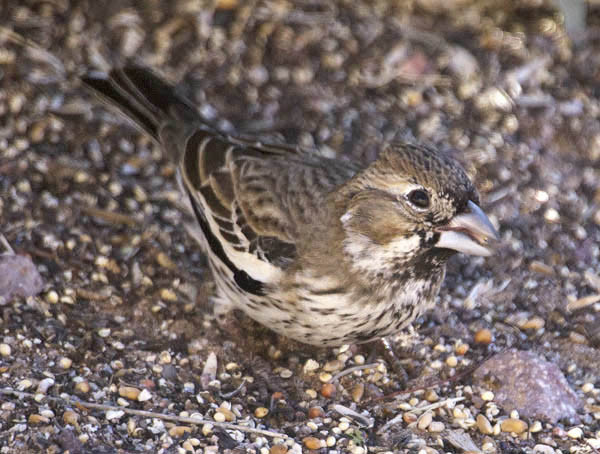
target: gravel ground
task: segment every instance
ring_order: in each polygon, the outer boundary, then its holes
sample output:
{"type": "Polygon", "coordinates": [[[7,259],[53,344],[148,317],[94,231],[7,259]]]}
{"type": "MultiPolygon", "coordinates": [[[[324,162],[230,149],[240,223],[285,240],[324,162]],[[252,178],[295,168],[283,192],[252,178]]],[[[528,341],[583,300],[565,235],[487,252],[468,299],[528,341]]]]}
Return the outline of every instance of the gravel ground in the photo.
{"type": "Polygon", "coordinates": [[[0,303],[0,453],[297,453],[301,452],[512,453],[597,453],[600,448],[600,10],[594,1],[587,10],[588,27],[568,40],[559,13],[543,0],[505,2],[457,0],[289,2],[284,0],[128,1],[96,2],[69,0],[4,2],[0,13],[0,227],[6,249],[37,266],[16,268],[14,256],[3,256],[0,275],[8,280],[18,270],[22,285],[0,303]],[[392,339],[396,350],[411,350],[413,358],[404,361],[412,381],[403,389],[386,361],[362,347],[320,350],[285,341],[242,317],[232,320],[230,331],[217,328],[210,313],[211,280],[204,258],[183,230],[173,167],[156,146],[83,90],[77,76],[91,69],[105,69],[133,58],[162,72],[198,105],[205,118],[230,131],[316,147],[340,158],[373,159],[383,143],[394,139],[425,142],[448,150],[461,160],[480,188],[485,208],[502,233],[502,249],[488,260],[456,256],[451,262],[436,312],[418,320],[414,330],[392,339]],[[557,380],[580,405],[575,416],[551,410],[527,417],[529,405],[547,402],[535,391],[517,409],[508,407],[501,384],[472,373],[487,358],[514,348],[528,351],[521,366],[531,372],[555,363],[557,380]]]}

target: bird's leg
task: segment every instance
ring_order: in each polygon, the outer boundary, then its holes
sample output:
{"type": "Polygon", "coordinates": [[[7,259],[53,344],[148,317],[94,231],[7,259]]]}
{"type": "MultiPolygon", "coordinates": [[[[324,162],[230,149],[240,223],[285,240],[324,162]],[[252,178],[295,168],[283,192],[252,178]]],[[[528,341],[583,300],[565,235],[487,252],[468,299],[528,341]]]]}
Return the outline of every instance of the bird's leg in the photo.
{"type": "Polygon", "coordinates": [[[407,373],[404,367],[401,363],[396,353],[393,349],[389,341],[385,336],[376,341],[376,346],[379,351],[383,355],[385,359],[391,367],[398,377],[401,385],[404,386],[408,383],[409,378],[407,373]]]}
{"type": "Polygon", "coordinates": [[[393,348],[389,340],[384,337],[372,342],[370,345],[373,347],[371,351],[370,357],[378,354],[382,355],[391,368],[398,377],[401,385],[404,386],[408,383],[409,377],[405,367],[402,363],[401,357],[408,358],[416,358],[419,356],[414,348],[408,347],[393,348]]]}

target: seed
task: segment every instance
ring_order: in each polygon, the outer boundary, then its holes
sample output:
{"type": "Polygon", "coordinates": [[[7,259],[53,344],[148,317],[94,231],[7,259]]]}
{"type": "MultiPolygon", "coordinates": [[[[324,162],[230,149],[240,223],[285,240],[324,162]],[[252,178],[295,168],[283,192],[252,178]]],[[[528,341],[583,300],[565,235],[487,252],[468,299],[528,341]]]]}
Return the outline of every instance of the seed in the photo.
{"type": "Polygon", "coordinates": [[[319,363],[313,359],[308,359],[305,364],[303,368],[304,373],[307,374],[316,370],[320,367],[319,363]]]}
{"type": "Polygon", "coordinates": [[[46,417],[38,414],[31,414],[28,419],[29,424],[33,424],[48,423],[50,419],[46,417]]]}
{"type": "Polygon", "coordinates": [[[494,393],[490,391],[486,391],[481,394],[481,399],[485,401],[492,401],[494,398],[494,393]]]}
{"type": "Polygon", "coordinates": [[[308,411],[308,415],[309,419],[313,419],[321,417],[325,414],[322,408],[318,406],[314,406],[316,407],[311,407],[308,411]]]}
{"type": "Polygon", "coordinates": [[[269,454],[286,454],[288,451],[287,447],[283,444],[278,444],[272,446],[269,451],[269,454]]]}
{"type": "Polygon", "coordinates": [[[134,387],[126,386],[121,386],[118,391],[120,396],[130,400],[137,400],[140,393],[140,390],[134,387]]]}
{"type": "Polygon", "coordinates": [[[405,412],[403,415],[403,419],[406,424],[410,424],[415,422],[418,418],[417,417],[414,413],[409,412],[405,412]]]}
{"type": "Polygon", "coordinates": [[[452,368],[456,367],[458,362],[457,359],[457,357],[453,355],[452,355],[448,357],[447,356],[446,362],[447,366],[451,367],[452,368]]]}
{"type": "Polygon", "coordinates": [[[493,434],[493,428],[491,424],[487,418],[482,414],[478,414],[476,420],[477,426],[479,430],[482,434],[489,435],[493,434]]]}
{"type": "Polygon", "coordinates": [[[332,375],[331,374],[327,372],[322,372],[324,373],[319,374],[319,380],[324,383],[327,383],[331,381],[332,377],[332,375]]]}
{"type": "Polygon", "coordinates": [[[184,435],[185,433],[189,433],[191,432],[191,428],[187,426],[173,426],[169,431],[169,435],[172,437],[180,437],[184,435]]]}
{"type": "Polygon", "coordinates": [[[513,432],[517,434],[522,433],[526,431],[528,427],[527,423],[519,419],[509,418],[501,422],[501,430],[504,432],[513,432]]]}
{"type": "Polygon", "coordinates": [[[476,343],[481,344],[487,345],[491,343],[492,341],[492,334],[490,330],[488,329],[482,329],[475,333],[474,340],[476,343]]]}
{"type": "Polygon", "coordinates": [[[75,388],[75,389],[77,392],[85,394],[89,392],[90,391],[90,387],[89,382],[85,381],[83,381],[76,383],[75,388]]]}
{"type": "Polygon", "coordinates": [[[69,358],[65,357],[61,357],[58,362],[59,366],[63,369],[68,369],[70,368],[72,364],[72,360],[69,358]]]}
{"type": "Polygon", "coordinates": [[[307,437],[302,440],[307,449],[315,450],[320,449],[321,445],[321,440],[317,438],[313,437],[307,437]]]}
{"type": "Polygon", "coordinates": [[[445,429],[445,425],[442,422],[436,421],[431,422],[431,423],[428,428],[429,432],[441,432],[445,429]]]}
{"type": "Polygon", "coordinates": [[[336,388],[334,384],[330,383],[324,383],[321,389],[321,395],[326,398],[330,398],[334,396],[336,392],[336,388]]]}
{"type": "Polygon", "coordinates": [[[351,392],[352,397],[353,401],[357,403],[360,402],[364,394],[364,390],[365,388],[363,383],[359,383],[355,385],[354,385],[351,392]]]}
{"type": "Polygon", "coordinates": [[[69,410],[68,410],[63,413],[63,421],[67,424],[72,426],[76,426],[78,422],[79,416],[78,414],[73,411],[69,410]]]}
{"type": "Polygon", "coordinates": [[[1,343],[3,344],[0,344],[0,355],[4,357],[7,357],[11,355],[11,346],[5,343],[1,343]]]}
{"type": "Polygon", "coordinates": [[[420,430],[424,430],[431,424],[432,420],[432,413],[429,411],[425,413],[418,419],[417,426],[420,430]]]}
{"type": "Polygon", "coordinates": [[[269,411],[267,408],[263,407],[259,407],[255,409],[254,414],[257,418],[263,418],[267,415],[269,411]]]}
{"type": "Polygon", "coordinates": [[[465,354],[466,354],[469,349],[469,345],[461,342],[462,343],[457,344],[455,348],[455,351],[457,355],[461,356],[465,354]]]}

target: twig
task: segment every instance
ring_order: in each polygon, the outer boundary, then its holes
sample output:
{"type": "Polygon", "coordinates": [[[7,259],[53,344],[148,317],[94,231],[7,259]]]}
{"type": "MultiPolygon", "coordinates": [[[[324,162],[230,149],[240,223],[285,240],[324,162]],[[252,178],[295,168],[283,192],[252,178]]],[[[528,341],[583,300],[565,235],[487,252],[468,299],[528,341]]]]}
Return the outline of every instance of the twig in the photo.
{"type": "MultiPolygon", "coordinates": [[[[465,399],[465,397],[458,397],[454,398],[450,398],[427,406],[421,407],[414,407],[409,411],[416,412],[423,412],[439,408],[449,403],[453,403],[461,401],[465,399]]],[[[396,416],[389,421],[377,431],[378,434],[386,431],[390,427],[398,422],[402,421],[403,415],[402,413],[396,416]]]]}
{"type": "Polygon", "coordinates": [[[246,383],[246,379],[244,377],[240,385],[234,390],[228,393],[220,393],[222,398],[225,399],[230,399],[240,393],[246,383]]]}
{"type": "MultiPolygon", "coordinates": [[[[127,414],[145,417],[198,425],[201,424],[210,424],[213,426],[231,430],[238,430],[242,432],[252,433],[275,438],[289,439],[289,436],[285,434],[267,430],[263,430],[244,426],[230,423],[218,422],[199,418],[183,417],[147,411],[132,409],[123,407],[93,403],[65,397],[61,397],[45,396],[48,400],[67,403],[76,406],[105,411],[122,411],[127,414]]],[[[18,397],[19,399],[26,398],[35,398],[34,394],[17,391],[10,388],[0,388],[0,394],[11,395],[18,397]]]]}
{"type": "Polygon", "coordinates": [[[349,417],[353,419],[363,426],[369,428],[373,427],[374,423],[374,418],[362,414],[345,406],[338,404],[334,404],[333,407],[334,410],[343,416],[349,417]]]}
{"type": "Polygon", "coordinates": [[[436,409],[444,406],[449,403],[454,403],[459,402],[466,399],[463,397],[456,397],[454,398],[449,398],[445,400],[434,403],[426,406],[420,407],[412,407],[410,411],[414,413],[418,413],[436,409]]]}
{"type": "Polygon", "coordinates": [[[88,206],[80,205],[78,208],[86,214],[88,215],[112,224],[124,224],[131,227],[135,226],[139,224],[134,218],[128,215],[121,213],[106,210],[88,206]]]}
{"type": "Polygon", "coordinates": [[[368,369],[373,369],[377,367],[381,363],[369,363],[371,364],[360,365],[351,367],[342,371],[341,371],[332,377],[331,382],[334,382],[338,380],[342,377],[350,374],[356,371],[358,371],[368,369]]]}
{"type": "Polygon", "coordinates": [[[384,432],[390,427],[395,424],[402,421],[403,419],[403,413],[400,413],[390,420],[385,424],[378,430],[377,429],[377,434],[380,434],[384,432]]]}

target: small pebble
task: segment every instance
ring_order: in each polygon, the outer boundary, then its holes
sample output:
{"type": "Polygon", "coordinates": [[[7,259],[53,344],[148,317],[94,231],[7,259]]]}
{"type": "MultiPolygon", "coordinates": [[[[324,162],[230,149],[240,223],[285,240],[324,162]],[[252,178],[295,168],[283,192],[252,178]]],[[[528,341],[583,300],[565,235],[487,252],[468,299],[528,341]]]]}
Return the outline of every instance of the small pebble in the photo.
{"type": "Polygon", "coordinates": [[[475,343],[486,345],[489,345],[492,341],[492,334],[490,330],[488,329],[481,329],[475,333],[474,338],[475,343]]]}
{"type": "Polygon", "coordinates": [[[217,411],[222,413],[225,417],[226,421],[231,422],[235,421],[236,419],[236,415],[230,410],[227,408],[221,407],[217,409],[217,411]]]}
{"type": "Polygon", "coordinates": [[[305,447],[312,450],[316,450],[321,448],[321,440],[317,438],[313,437],[307,437],[303,439],[303,443],[305,447]]]}
{"type": "Polygon", "coordinates": [[[257,418],[264,418],[269,412],[269,410],[267,408],[263,407],[259,407],[255,409],[254,414],[257,418]]]}
{"type": "Polygon", "coordinates": [[[363,383],[356,383],[358,384],[354,385],[351,391],[352,400],[357,403],[359,403],[364,395],[364,391],[365,387],[363,383]]]}
{"type": "Polygon", "coordinates": [[[342,361],[336,359],[328,362],[323,367],[324,371],[328,372],[332,372],[341,370],[344,364],[342,361]]]}
{"type": "Polygon", "coordinates": [[[322,372],[324,373],[319,374],[319,380],[324,383],[326,383],[330,382],[332,378],[333,378],[331,374],[327,372],[322,372]]]}
{"type": "Polygon", "coordinates": [[[90,390],[90,386],[89,382],[85,381],[82,381],[77,383],[76,382],[75,389],[77,392],[85,394],[89,392],[90,390]]]}
{"type": "Polygon", "coordinates": [[[360,355],[355,355],[354,360],[354,362],[358,365],[364,365],[365,363],[365,358],[364,356],[359,354],[360,355]]]}
{"type": "Polygon", "coordinates": [[[310,430],[310,431],[314,432],[318,430],[318,425],[312,421],[308,421],[306,424],[306,428],[307,426],[310,430]]]}
{"type": "Polygon", "coordinates": [[[118,392],[120,396],[130,400],[137,400],[139,395],[141,391],[137,388],[128,386],[120,386],[118,390],[118,392]]]}
{"type": "Polygon", "coordinates": [[[531,426],[529,430],[531,431],[529,432],[535,433],[540,432],[542,429],[543,428],[541,422],[536,420],[531,426]]]}
{"type": "Polygon", "coordinates": [[[425,398],[428,402],[433,403],[438,401],[439,399],[439,397],[437,393],[433,390],[427,390],[425,394],[425,398]]]}
{"type": "Polygon", "coordinates": [[[330,398],[334,396],[336,392],[336,388],[334,384],[330,383],[324,383],[321,389],[321,395],[326,398],[330,398]]]}
{"type": "Polygon", "coordinates": [[[293,374],[291,370],[285,368],[281,370],[279,374],[281,378],[287,379],[292,377],[293,374]]]}
{"type": "Polygon", "coordinates": [[[403,419],[406,424],[410,424],[415,422],[419,419],[418,418],[414,413],[410,412],[405,412],[403,415],[403,419]]]}
{"type": "Polygon", "coordinates": [[[70,368],[72,365],[72,361],[70,358],[66,357],[61,357],[58,362],[59,367],[60,367],[65,370],[70,368]]]}
{"type": "Polygon", "coordinates": [[[45,296],[46,301],[51,304],[57,304],[59,301],[59,296],[57,292],[53,290],[47,292],[45,296]]]}
{"type": "Polygon", "coordinates": [[[520,326],[521,329],[526,330],[538,330],[544,327],[545,325],[545,320],[540,317],[533,317],[521,325],[520,326]]]}
{"type": "Polygon", "coordinates": [[[120,410],[108,410],[106,413],[106,419],[110,421],[113,420],[117,420],[119,419],[125,414],[124,411],[120,410]]]}
{"type": "MultiPolygon", "coordinates": [[[[594,389],[594,385],[595,384],[587,382],[589,383],[585,383],[581,388],[581,389],[584,393],[588,393],[593,391],[594,389]]],[[[1,355],[1,351],[2,345],[0,345],[0,353],[1,355]]]]}
{"type": "MultiPolygon", "coordinates": [[[[213,425],[211,424],[204,424],[202,427],[201,431],[204,436],[207,437],[212,433],[213,425]]],[[[221,422],[223,422],[222,420],[221,422]]]]}
{"type": "Polygon", "coordinates": [[[222,412],[218,411],[214,413],[213,418],[216,422],[225,422],[226,419],[224,414],[222,412]]]}
{"type": "Polygon", "coordinates": [[[171,289],[163,288],[160,292],[160,296],[162,300],[166,301],[173,302],[177,301],[177,295],[171,289]]]}
{"type": "Polygon", "coordinates": [[[458,363],[457,357],[453,355],[450,356],[446,358],[446,365],[452,368],[456,367],[458,363]]]}
{"type": "Polygon", "coordinates": [[[321,407],[315,406],[308,409],[308,415],[309,419],[313,419],[322,417],[324,415],[324,411],[321,407]]]}
{"type": "Polygon", "coordinates": [[[469,345],[461,342],[457,344],[455,348],[455,353],[460,356],[462,356],[466,354],[469,349],[469,345]]]}
{"type": "Polygon", "coordinates": [[[533,451],[536,454],[555,454],[555,450],[551,446],[544,444],[538,444],[534,446],[533,451]]]}
{"type": "Polygon", "coordinates": [[[303,370],[305,374],[316,371],[320,366],[318,362],[313,359],[308,359],[304,365],[303,370]]]}
{"type": "Polygon", "coordinates": [[[527,430],[528,426],[526,422],[519,419],[509,418],[501,422],[501,430],[504,432],[513,432],[517,434],[521,434],[527,430]]]}
{"type": "Polygon", "coordinates": [[[146,389],[142,389],[137,398],[138,401],[140,402],[144,402],[149,400],[152,398],[152,394],[146,389]]]}
{"type": "Polygon", "coordinates": [[[47,417],[37,414],[31,414],[28,419],[29,424],[36,424],[47,423],[50,421],[47,417]]]}
{"type": "Polygon", "coordinates": [[[288,447],[283,444],[276,444],[271,447],[269,451],[269,454],[286,454],[288,451],[288,447]]]}
{"type": "Polygon", "coordinates": [[[583,432],[581,428],[577,427],[571,429],[567,432],[567,436],[574,439],[578,439],[582,437],[583,436],[583,432]]]}
{"type": "Polygon", "coordinates": [[[10,345],[9,345],[5,343],[1,343],[0,346],[0,355],[4,357],[7,357],[11,355],[12,351],[10,345]]]}
{"type": "Polygon", "coordinates": [[[176,438],[184,436],[186,433],[190,433],[191,432],[191,428],[187,426],[173,426],[169,431],[169,435],[172,437],[176,437],[176,438]]]}
{"type": "Polygon", "coordinates": [[[172,360],[171,354],[167,351],[162,351],[159,355],[159,360],[161,364],[171,364],[172,360]]]}
{"type": "Polygon", "coordinates": [[[490,391],[486,391],[481,394],[481,399],[485,401],[492,401],[494,398],[494,393],[490,391]]]}
{"type": "Polygon", "coordinates": [[[45,394],[47,393],[48,389],[54,385],[55,381],[54,379],[48,377],[46,378],[41,380],[38,385],[37,389],[37,393],[38,392],[45,394]]]}
{"type": "Polygon", "coordinates": [[[79,418],[79,415],[75,412],[71,410],[68,410],[63,413],[63,421],[67,424],[73,426],[77,426],[79,418]]]}

